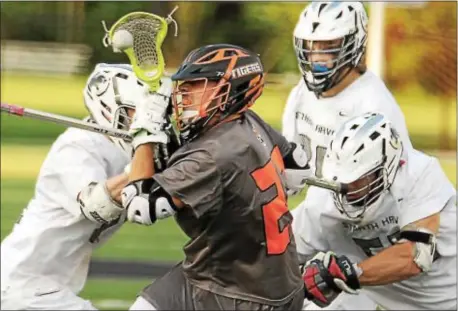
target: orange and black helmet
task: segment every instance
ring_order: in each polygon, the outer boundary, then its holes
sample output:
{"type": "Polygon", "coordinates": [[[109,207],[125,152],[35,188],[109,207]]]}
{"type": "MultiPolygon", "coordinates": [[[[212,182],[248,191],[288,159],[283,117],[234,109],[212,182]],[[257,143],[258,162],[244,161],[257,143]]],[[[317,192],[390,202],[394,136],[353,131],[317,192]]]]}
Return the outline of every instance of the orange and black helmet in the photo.
{"type": "Polygon", "coordinates": [[[218,115],[221,121],[231,115],[240,113],[248,109],[262,93],[264,85],[264,70],[260,59],[257,54],[239,46],[228,44],[217,44],[213,45],[207,45],[191,51],[180,66],[177,72],[172,76],[172,80],[177,82],[176,88],[172,97],[178,126],[184,140],[189,140],[197,136],[210,119],[219,111],[218,115]],[[181,99],[185,93],[178,88],[180,83],[200,80],[205,83],[204,92],[212,92],[207,100],[192,104],[197,114],[188,118],[184,112],[183,105],[181,99]],[[211,87],[207,88],[208,81],[214,81],[211,87]]]}

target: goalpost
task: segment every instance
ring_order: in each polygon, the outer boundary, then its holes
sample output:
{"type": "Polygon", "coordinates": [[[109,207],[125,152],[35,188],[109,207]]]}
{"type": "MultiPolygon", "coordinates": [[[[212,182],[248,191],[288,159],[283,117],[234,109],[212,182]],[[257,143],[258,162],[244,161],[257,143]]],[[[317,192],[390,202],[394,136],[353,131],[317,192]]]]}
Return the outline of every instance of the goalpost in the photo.
{"type": "Polygon", "coordinates": [[[383,55],[384,47],[384,24],[385,2],[379,2],[370,2],[369,9],[369,13],[368,38],[367,64],[369,69],[377,75],[383,79],[384,59],[383,55]]]}

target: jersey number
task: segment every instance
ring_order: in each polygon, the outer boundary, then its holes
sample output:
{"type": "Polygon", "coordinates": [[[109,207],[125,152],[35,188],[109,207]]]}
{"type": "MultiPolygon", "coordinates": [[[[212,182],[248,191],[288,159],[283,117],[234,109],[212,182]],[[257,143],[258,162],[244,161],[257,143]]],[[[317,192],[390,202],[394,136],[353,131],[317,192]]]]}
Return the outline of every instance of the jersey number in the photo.
{"type": "Polygon", "coordinates": [[[353,238],[354,242],[361,248],[368,257],[374,256],[381,249],[388,247],[395,244],[395,241],[399,239],[400,233],[400,231],[395,231],[394,233],[387,235],[387,240],[388,240],[390,244],[388,245],[383,245],[382,241],[379,237],[371,239],[363,239],[353,238]]]}
{"type": "Polygon", "coordinates": [[[283,160],[279,149],[276,147],[272,150],[271,158],[265,166],[254,171],[251,174],[257,186],[261,191],[265,191],[274,186],[278,192],[274,199],[262,206],[262,210],[266,240],[267,252],[268,255],[278,255],[285,252],[290,242],[291,219],[287,219],[289,212],[286,197],[278,171],[282,172],[284,168],[283,160]]]}
{"type": "MultiPolygon", "coordinates": [[[[318,179],[322,177],[322,166],[324,158],[327,148],[320,146],[316,146],[315,163],[315,175],[318,179]]],[[[312,159],[312,155],[311,140],[307,135],[299,134],[301,138],[302,144],[301,142],[302,147],[306,153],[308,159],[312,159]]]]}

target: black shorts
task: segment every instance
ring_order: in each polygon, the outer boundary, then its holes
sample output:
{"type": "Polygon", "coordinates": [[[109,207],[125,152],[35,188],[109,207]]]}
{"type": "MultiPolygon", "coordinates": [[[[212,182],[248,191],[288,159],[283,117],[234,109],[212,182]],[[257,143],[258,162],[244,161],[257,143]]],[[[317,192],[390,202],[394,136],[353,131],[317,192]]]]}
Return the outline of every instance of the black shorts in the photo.
{"type": "Polygon", "coordinates": [[[180,263],[173,268],[165,275],[152,283],[141,291],[140,296],[149,302],[158,310],[263,310],[267,311],[282,310],[301,310],[303,305],[304,297],[303,291],[299,291],[288,302],[281,306],[274,306],[251,301],[223,296],[197,287],[191,284],[187,279],[184,274],[180,263]]]}

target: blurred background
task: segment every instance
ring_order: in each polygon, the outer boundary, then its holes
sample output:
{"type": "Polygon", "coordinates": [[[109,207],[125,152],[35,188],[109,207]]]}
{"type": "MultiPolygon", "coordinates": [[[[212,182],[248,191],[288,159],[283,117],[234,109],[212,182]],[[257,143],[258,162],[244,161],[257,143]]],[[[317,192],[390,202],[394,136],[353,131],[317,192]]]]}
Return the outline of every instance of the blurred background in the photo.
{"type": "MultiPolygon", "coordinates": [[[[163,46],[168,71],[172,72],[190,50],[208,43],[229,43],[241,45],[259,53],[269,73],[265,92],[253,108],[273,125],[280,130],[282,110],[290,90],[300,79],[292,42],[292,33],[299,15],[308,2],[164,2],[154,1],[132,2],[1,2],[1,101],[79,118],[86,116],[82,96],[82,90],[87,76],[97,62],[128,62],[125,54],[116,54],[102,45],[103,29],[100,21],[104,19],[109,26],[124,14],[134,11],[144,11],[166,16],[177,4],[180,8],[174,15],[179,25],[178,37],[173,36],[174,30],[172,25],[163,46]]],[[[409,2],[374,2],[365,4],[370,18],[368,58],[368,66],[382,77],[400,105],[405,115],[412,141],[415,147],[438,157],[449,178],[456,186],[457,27],[457,2],[409,2]]],[[[134,299],[137,292],[161,271],[156,269],[182,258],[181,248],[186,242],[186,238],[171,219],[148,228],[127,224],[108,243],[97,250],[90,280],[82,295],[93,300],[98,307],[104,309],[126,309],[134,299]],[[108,279],[99,266],[110,267],[113,273],[108,279]],[[132,271],[124,271],[127,262],[131,263],[132,271]],[[133,276],[135,271],[144,277],[133,276]]],[[[33,195],[34,185],[40,166],[54,139],[66,129],[60,126],[31,120],[1,115],[1,239],[8,234],[21,211],[33,195]]],[[[290,205],[293,209],[302,198],[303,194],[290,199],[290,205]]]]}

